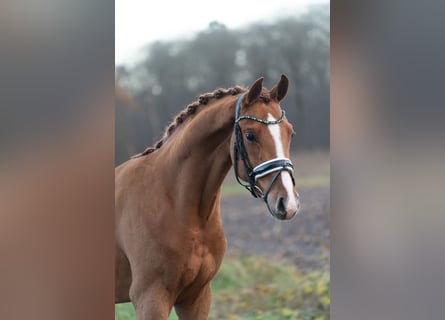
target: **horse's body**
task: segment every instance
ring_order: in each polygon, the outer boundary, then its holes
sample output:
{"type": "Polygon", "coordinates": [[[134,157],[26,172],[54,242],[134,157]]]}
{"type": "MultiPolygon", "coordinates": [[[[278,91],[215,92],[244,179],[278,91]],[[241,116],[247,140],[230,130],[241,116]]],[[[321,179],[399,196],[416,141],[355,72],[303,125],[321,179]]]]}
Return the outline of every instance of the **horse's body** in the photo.
{"type": "MultiPolygon", "coordinates": [[[[226,243],[220,215],[220,199],[221,185],[233,162],[232,148],[234,140],[235,105],[239,95],[244,90],[237,87],[229,90],[220,90],[200,97],[200,103],[191,104],[167,130],[166,135],[157,146],[130,160],[116,168],[116,303],[133,301],[138,319],[167,319],[173,305],[180,319],[207,319],[211,301],[210,282],[220,267],[226,247],[226,243]]],[[[294,199],[283,199],[288,189],[284,184],[276,183],[271,190],[270,205],[284,215],[280,219],[290,219],[296,212],[297,193],[294,199]]],[[[250,160],[256,164],[278,156],[266,150],[250,160]]],[[[249,91],[244,99],[245,104],[254,105],[263,89],[260,82],[260,93],[249,91]]],[[[278,119],[280,115],[279,104],[275,103],[278,107],[272,108],[266,113],[256,112],[263,118],[269,115],[278,119]]],[[[258,187],[267,188],[269,177],[258,180],[258,187]]],[[[279,88],[271,91],[271,96],[280,94],[279,88]]],[[[255,150],[249,145],[247,151],[253,154],[255,150]]],[[[288,157],[289,149],[288,144],[284,149],[288,157]]],[[[283,180],[287,172],[280,172],[283,180]]],[[[254,123],[258,128],[265,125],[254,123]]],[[[282,100],[282,93],[276,100],[282,100]]]]}

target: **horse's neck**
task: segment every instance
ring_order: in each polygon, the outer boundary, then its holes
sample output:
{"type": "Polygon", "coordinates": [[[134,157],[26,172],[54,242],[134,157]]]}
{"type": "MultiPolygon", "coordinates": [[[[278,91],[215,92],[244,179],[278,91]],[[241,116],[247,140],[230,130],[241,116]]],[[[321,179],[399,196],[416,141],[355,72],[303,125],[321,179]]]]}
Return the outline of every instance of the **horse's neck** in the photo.
{"type": "Polygon", "coordinates": [[[190,120],[184,124],[182,130],[168,149],[168,155],[172,170],[169,176],[173,178],[171,188],[174,193],[176,213],[185,216],[181,217],[190,222],[205,224],[219,202],[221,185],[231,166],[230,152],[230,138],[233,131],[235,107],[235,97],[227,97],[206,106],[190,120]]]}

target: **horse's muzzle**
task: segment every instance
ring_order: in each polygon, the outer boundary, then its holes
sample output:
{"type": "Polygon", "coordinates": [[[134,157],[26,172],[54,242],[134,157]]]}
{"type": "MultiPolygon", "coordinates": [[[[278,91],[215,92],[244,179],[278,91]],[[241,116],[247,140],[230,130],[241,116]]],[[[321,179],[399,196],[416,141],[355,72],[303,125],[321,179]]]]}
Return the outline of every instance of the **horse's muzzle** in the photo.
{"type": "Polygon", "coordinates": [[[274,217],[280,220],[290,220],[299,212],[300,208],[300,202],[297,196],[296,201],[291,201],[282,197],[277,197],[276,200],[268,199],[268,206],[269,210],[274,217]],[[272,202],[273,203],[269,203],[269,201],[272,202]]]}

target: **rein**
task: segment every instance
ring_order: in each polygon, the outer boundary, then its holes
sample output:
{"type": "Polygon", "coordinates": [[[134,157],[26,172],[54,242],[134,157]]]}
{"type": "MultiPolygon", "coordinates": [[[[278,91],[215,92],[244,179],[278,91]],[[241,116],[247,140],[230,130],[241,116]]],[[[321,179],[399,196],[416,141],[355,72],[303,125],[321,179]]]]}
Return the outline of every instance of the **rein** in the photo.
{"type": "Polygon", "coordinates": [[[239,184],[249,190],[254,197],[263,199],[267,203],[267,198],[271,189],[281,172],[286,171],[290,174],[293,184],[295,185],[293,173],[293,165],[290,159],[284,158],[276,158],[264,162],[255,167],[252,167],[243,141],[243,135],[239,123],[242,120],[250,120],[259,122],[268,125],[275,125],[281,123],[285,116],[285,112],[283,109],[281,117],[277,120],[271,121],[248,115],[240,116],[241,102],[245,94],[244,92],[237,100],[235,118],[235,127],[234,160],[235,164],[234,166],[235,176],[239,184]],[[275,174],[264,193],[256,183],[258,179],[275,172],[275,174]],[[238,172],[238,162],[239,158],[242,162],[244,167],[244,172],[249,181],[243,181],[238,172]]]}

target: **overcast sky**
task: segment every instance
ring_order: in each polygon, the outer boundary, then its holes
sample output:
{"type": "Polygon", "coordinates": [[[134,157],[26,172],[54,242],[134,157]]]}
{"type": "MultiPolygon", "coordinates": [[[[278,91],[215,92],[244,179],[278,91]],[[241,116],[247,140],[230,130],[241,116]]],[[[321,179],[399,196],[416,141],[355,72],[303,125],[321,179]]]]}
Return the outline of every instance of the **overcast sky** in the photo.
{"type": "Polygon", "coordinates": [[[206,28],[211,21],[218,21],[230,28],[242,26],[252,21],[265,20],[271,20],[278,16],[289,15],[295,15],[305,11],[308,5],[320,3],[329,3],[329,0],[283,0],[259,1],[226,0],[216,1],[191,0],[183,1],[178,0],[174,1],[164,0],[157,1],[139,0],[115,0],[115,58],[116,64],[130,64],[138,59],[138,51],[147,44],[155,40],[176,38],[189,35],[206,28]]]}

